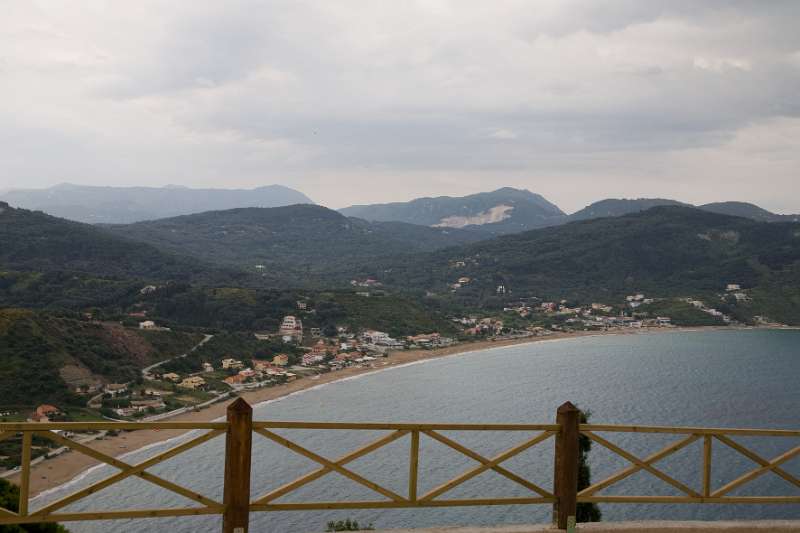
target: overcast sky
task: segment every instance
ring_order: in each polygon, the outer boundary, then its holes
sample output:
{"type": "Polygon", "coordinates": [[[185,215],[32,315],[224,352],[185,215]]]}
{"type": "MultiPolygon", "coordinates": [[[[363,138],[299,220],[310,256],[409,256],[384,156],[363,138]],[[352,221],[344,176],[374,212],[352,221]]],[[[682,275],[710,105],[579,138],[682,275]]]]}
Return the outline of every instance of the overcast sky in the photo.
{"type": "Polygon", "coordinates": [[[698,203],[719,200],[749,200],[777,212],[800,212],[800,1],[591,1],[229,1],[58,1],[4,0],[0,20],[0,189],[45,187],[63,182],[86,184],[215,187],[249,187],[278,183],[299,189],[319,203],[333,207],[437,195],[463,195],[508,185],[536,191],[570,212],[600,198],[663,196],[698,203]]]}

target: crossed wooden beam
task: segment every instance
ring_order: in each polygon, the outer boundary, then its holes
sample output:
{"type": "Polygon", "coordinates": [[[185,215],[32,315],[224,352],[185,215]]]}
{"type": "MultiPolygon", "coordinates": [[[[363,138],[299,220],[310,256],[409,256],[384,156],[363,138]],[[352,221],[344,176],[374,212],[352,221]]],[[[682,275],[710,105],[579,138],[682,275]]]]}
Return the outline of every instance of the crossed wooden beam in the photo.
{"type": "MultiPolygon", "coordinates": [[[[138,464],[132,465],[100,452],[89,447],[46,430],[32,432],[56,443],[82,453],[99,461],[117,468],[120,472],[97,482],[79,491],[66,496],[30,514],[30,516],[45,518],[55,511],[84,498],[133,475],[172,492],[203,504],[207,510],[223,511],[223,504],[146,471],[148,469],[173,457],[208,441],[220,435],[225,434],[225,430],[213,430],[170,449],[138,464]]],[[[0,516],[20,516],[15,513],[2,509],[0,516]]],[[[10,433],[0,434],[0,440],[7,439],[10,433]]]]}
{"type": "Polygon", "coordinates": [[[439,496],[487,470],[492,470],[545,498],[554,498],[552,493],[500,466],[504,462],[556,434],[556,431],[545,431],[521,443],[490,459],[477,453],[433,430],[413,430],[405,429],[397,430],[332,461],[325,458],[273,432],[263,428],[254,428],[255,432],[321,465],[321,467],[256,499],[251,505],[258,506],[267,505],[279,498],[331,472],[336,472],[382,495],[396,504],[412,506],[430,504],[439,496]],[[412,435],[411,462],[408,497],[404,497],[359,475],[343,466],[378,449],[408,434],[412,435]],[[480,463],[481,464],[417,498],[416,492],[419,432],[424,434],[480,463]]]}
{"type": "Polygon", "coordinates": [[[800,445],[771,460],[767,460],[724,435],[719,434],[705,435],[703,495],[651,465],[686,447],[701,438],[701,434],[693,434],[673,443],[642,459],[590,431],[580,431],[587,437],[629,461],[632,465],[579,492],[578,497],[589,497],[641,470],[647,471],[691,497],[701,501],[705,497],[720,498],[737,488],[770,471],[800,488],[800,480],[779,467],[800,453],[800,445]],[[733,480],[715,491],[710,491],[711,447],[713,437],[761,466],[733,480]]]}

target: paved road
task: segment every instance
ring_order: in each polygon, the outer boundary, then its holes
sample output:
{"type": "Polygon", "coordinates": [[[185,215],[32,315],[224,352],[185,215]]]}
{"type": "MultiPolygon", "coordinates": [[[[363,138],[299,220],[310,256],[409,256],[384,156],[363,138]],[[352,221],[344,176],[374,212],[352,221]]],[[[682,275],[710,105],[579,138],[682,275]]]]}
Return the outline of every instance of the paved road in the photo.
{"type": "Polygon", "coordinates": [[[151,370],[158,367],[167,362],[170,361],[186,357],[191,353],[195,351],[213,338],[213,335],[206,334],[203,339],[196,345],[187,352],[183,354],[158,362],[151,365],[141,370],[143,377],[147,378],[151,370]]]}

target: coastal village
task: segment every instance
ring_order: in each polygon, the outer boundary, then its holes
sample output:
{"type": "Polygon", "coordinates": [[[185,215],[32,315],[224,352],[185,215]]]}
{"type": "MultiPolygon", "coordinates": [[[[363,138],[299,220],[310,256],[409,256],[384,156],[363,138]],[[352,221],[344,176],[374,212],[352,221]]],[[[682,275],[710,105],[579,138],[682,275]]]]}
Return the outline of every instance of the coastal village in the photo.
{"type": "MultiPolygon", "coordinates": [[[[302,379],[312,383],[322,375],[348,369],[367,371],[390,365],[391,354],[414,350],[436,350],[477,341],[512,341],[582,332],[632,331],[680,326],[672,317],[653,313],[649,310],[660,302],[642,293],[634,293],[613,304],[596,302],[582,305],[571,304],[567,300],[551,301],[529,298],[508,302],[502,310],[488,315],[453,316],[449,319],[456,334],[446,335],[439,332],[424,332],[397,338],[386,332],[366,328],[354,331],[345,326],[332,328],[304,327],[303,317],[315,312],[304,299],[296,302],[297,314],[284,316],[277,330],[252,332],[254,339],[267,345],[281,348],[267,356],[248,353],[219,353],[198,362],[198,367],[189,373],[164,369],[164,360],[142,370],[142,378],[130,383],[101,383],[77,386],[74,393],[86,399],[87,412],[97,412],[101,419],[155,421],[192,411],[197,411],[242,393],[269,387],[277,387],[302,379]]],[[[677,302],[725,325],[735,323],[733,318],[698,299],[686,297],[677,302]]],[[[42,404],[24,418],[30,422],[71,420],[59,406],[42,404]]],[[[738,284],[730,283],[719,296],[745,302],[750,296],[738,284]]],[[[136,324],[137,329],[152,331],[170,331],[155,320],[145,319],[136,324]]],[[[381,284],[373,279],[352,283],[363,297],[362,289],[375,290],[381,284]]],[[[7,468],[6,475],[12,474],[16,464],[11,454],[3,456],[0,448],[0,466],[7,468]]],[[[35,456],[42,460],[66,451],[44,447],[35,450],[35,456]]],[[[463,276],[453,286],[455,290],[474,281],[463,276]]],[[[17,419],[24,414],[9,411],[0,415],[17,419]]],[[[88,434],[80,437],[87,439],[104,438],[103,434],[88,434]]],[[[497,293],[505,295],[509,290],[503,285],[497,287],[497,293]]],[[[133,316],[142,319],[147,315],[136,311],[133,316]]]]}

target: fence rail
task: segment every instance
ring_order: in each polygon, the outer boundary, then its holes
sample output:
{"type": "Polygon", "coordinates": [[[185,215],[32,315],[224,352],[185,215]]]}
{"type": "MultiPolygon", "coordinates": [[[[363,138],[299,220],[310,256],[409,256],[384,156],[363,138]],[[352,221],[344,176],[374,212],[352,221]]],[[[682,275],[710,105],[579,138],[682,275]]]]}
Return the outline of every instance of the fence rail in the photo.
{"type": "Polygon", "coordinates": [[[733,439],[740,437],[765,437],[800,438],[800,430],[738,429],[580,424],[580,411],[568,402],[558,409],[555,424],[433,424],[293,422],[252,421],[252,408],[240,398],[229,406],[227,422],[170,422],[0,423],[0,441],[21,435],[20,501],[17,510],[0,508],[0,525],[30,523],[204,515],[222,515],[224,533],[247,532],[250,512],[340,509],[375,509],[536,504],[553,505],[556,527],[565,529],[581,503],[800,504],[800,479],[781,467],[800,454],[799,445],[773,458],[766,458],[733,439]],[[116,468],[118,472],[37,509],[30,510],[31,459],[34,434],[116,468]],[[130,464],[59,434],[64,431],[111,430],[137,430],[142,429],[208,430],[138,464],[130,464]],[[152,467],[225,434],[226,440],[224,494],[221,502],[149,472],[152,467]],[[67,512],[62,509],[97,492],[133,476],[196,502],[196,507],[85,512],[67,512]],[[250,480],[252,439],[260,437],[315,462],[318,468],[266,493],[251,498],[250,480]],[[408,485],[401,495],[349,469],[348,464],[399,440],[408,440],[408,485]],[[380,437],[336,459],[328,459],[273,431],[279,429],[385,431],[380,437]],[[420,494],[420,439],[422,435],[478,463],[454,478],[420,494]],[[335,472],[374,492],[382,500],[283,503],[276,501],[329,474],[335,472]],[[578,492],[579,441],[582,436],[627,461],[630,465],[578,492]],[[553,489],[545,488],[503,466],[507,461],[550,439],[555,440],[553,489]],[[446,493],[489,470],[526,489],[528,496],[509,498],[448,498],[446,493]],[[523,442],[488,458],[443,433],[450,431],[486,432],[497,431],[527,434],[523,442]],[[654,465],[698,441],[703,443],[698,487],[687,486],[654,465]],[[718,445],[733,450],[756,464],[756,468],[716,488],[712,483],[713,456],[718,445]],[[629,495],[605,495],[601,492],[644,470],[678,491],[679,496],[629,495]],[[676,440],[646,457],[639,457],[605,438],[614,433],[674,434],[676,440]],[[730,494],[770,471],[792,485],[795,494],[785,495],[739,496],[730,494]]]}

